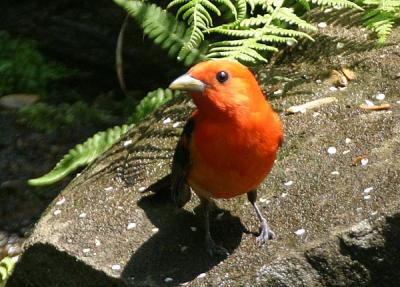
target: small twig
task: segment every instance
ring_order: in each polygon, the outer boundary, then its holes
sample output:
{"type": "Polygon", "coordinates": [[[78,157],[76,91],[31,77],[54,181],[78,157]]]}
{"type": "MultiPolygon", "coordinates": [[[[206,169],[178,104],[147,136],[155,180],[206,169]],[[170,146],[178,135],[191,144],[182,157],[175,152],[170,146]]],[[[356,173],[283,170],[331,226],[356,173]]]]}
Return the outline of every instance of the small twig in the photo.
{"type": "Polygon", "coordinates": [[[124,94],[126,94],[126,86],[124,78],[123,67],[123,58],[122,54],[123,48],[123,44],[124,36],[129,17],[129,16],[128,12],[127,14],[122,25],[118,36],[116,50],[116,71],[118,80],[120,87],[124,94]]]}
{"type": "Polygon", "coordinates": [[[319,99],[312,101],[306,103],[301,105],[292,106],[287,109],[286,108],[286,113],[290,114],[299,113],[303,113],[310,109],[313,109],[329,103],[336,102],[338,98],[334,97],[324,97],[326,98],[319,99]]]}
{"type": "Polygon", "coordinates": [[[383,110],[387,110],[391,107],[389,103],[384,103],[380,105],[372,105],[362,104],[361,103],[360,108],[366,110],[378,111],[383,110]]]}

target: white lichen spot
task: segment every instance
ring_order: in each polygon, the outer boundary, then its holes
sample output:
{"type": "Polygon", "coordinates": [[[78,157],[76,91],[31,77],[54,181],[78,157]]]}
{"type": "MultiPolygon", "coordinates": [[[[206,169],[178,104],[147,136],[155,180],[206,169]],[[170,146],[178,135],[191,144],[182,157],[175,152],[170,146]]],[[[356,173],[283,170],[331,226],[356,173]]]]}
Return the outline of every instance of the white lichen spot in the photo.
{"type": "Polygon", "coordinates": [[[81,213],[79,216],[79,218],[84,218],[88,215],[85,213],[81,213]]]}
{"type": "Polygon", "coordinates": [[[114,188],[110,186],[111,187],[108,187],[104,188],[104,191],[108,192],[113,191],[114,188]]]}
{"type": "Polygon", "coordinates": [[[328,90],[333,91],[337,91],[338,89],[336,87],[332,86],[328,88],[330,89],[328,90]]]}
{"type": "Polygon", "coordinates": [[[305,233],[305,229],[302,228],[294,232],[296,235],[300,236],[304,234],[305,233]]]}
{"type": "Polygon", "coordinates": [[[138,190],[140,192],[142,192],[146,190],[146,187],[139,187],[138,190]]]}
{"type": "Polygon", "coordinates": [[[366,166],[368,163],[368,158],[364,158],[362,159],[361,160],[361,164],[362,166],[366,166]]]}
{"type": "Polygon", "coordinates": [[[60,214],[61,214],[61,210],[57,209],[58,210],[55,210],[53,214],[56,216],[60,214]]]}
{"type": "Polygon", "coordinates": [[[197,278],[200,279],[205,277],[206,275],[206,273],[202,273],[198,275],[197,278]]]}
{"type": "Polygon", "coordinates": [[[59,197],[61,198],[56,202],[56,205],[61,205],[65,203],[65,201],[66,201],[64,196],[59,197]]]}
{"type": "Polygon", "coordinates": [[[369,187],[365,189],[364,189],[363,193],[367,194],[371,192],[373,189],[373,187],[369,187]]]}
{"type": "Polygon", "coordinates": [[[369,195],[365,195],[364,198],[365,200],[369,200],[371,197],[371,195],[367,194],[369,195]]]}
{"type": "Polygon", "coordinates": [[[283,198],[287,197],[288,194],[286,193],[282,193],[281,196],[283,198]]]}
{"type": "Polygon", "coordinates": [[[176,122],[171,126],[174,128],[176,128],[180,126],[180,122],[176,122]]]}
{"type": "Polygon", "coordinates": [[[370,215],[374,216],[378,214],[378,213],[379,212],[375,211],[370,213],[372,214],[370,215]]]}
{"type": "Polygon", "coordinates": [[[159,228],[153,228],[152,231],[154,233],[158,232],[159,230],[159,228]]]}
{"type": "Polygon", "coordinates": [[[95,246],[97,246],[97,247],[101,245],[101,241],[97,239],[95,239],[95,246]]]}
{"type": "Polygon", "coordinates": [[[328,154],[332,155],[335,154],[336,154],[337,150],[335,147],[332,146],[327,149],[328,154]]]}
{"type": "Polygon", "coordinates": [[[334,171],[330,173],[333,175],[337,175],[341,174],[337,171],[334,171]]]}
{"type": "Polygon", "coordinates": [[[121,270],[121,266],[119,264],[116,264],[112,265],[111,269],[115,271],[117,271],[121,270]]]}
{"type": "Polygon", "coordinates": [[[123,146],[126,147],[132,144],[134,142],[131,140],[126,140],[128,141],[124,141],[123,146]]]}
{"type": "Polygon", "coordinates": [[[163,124],[168,124],[172,121],[171,118],[167,117],[169,118],[166,118],[164,121],[163,119],[163,124]]]}
{"type": "Polygon", "coordinates": [[[318,27],[323,29],[324,28],[328,27],[327,26],[327,23],[325,22],[321,22],[317,24],[318,27]]]}
{"type": "Polygon", "coordinates": [[[293,185],[294,182],[290,180],[290,181],[285,182],[284,184],[285,186],[289,186],[293,185]]]}
{"type": "Polygon", "coordinates": [[[127,226],[127,230],[130,230],[136,228],[137,224],[135,223],[129,223],[127,226]]]}
{"type": "Polygon", "coordinates": [[[173,282],[173,278],[170,277],[166,277],[164,280],[165,283],[169,283],[173,282]]]}
{"type": "Polygon", "coordinates": [[[348,144],[352,141],[351,140],[350,138],[346,138],[345,141],[346,144],[348,144]]]}
{"type": "Polygon", "coordinates": [[[344,150],[342,154],[345,155],[351,152],[349,151],[351,150],[345,150],[345,152],[344,150]]]}
{"type": "Polygon", "coordinates": [[[315,81],[317,84],[321,84],[322,82],[322,80],[318,79],[315,81]]]}
{"type": "Polygon", "coordinates": [[[258,200],[262,203],[264,203],[268,200],[266,198],[262,197],[258,200]]]}
{"type": "Polygon", "coordinates": [[[385,99],[385,94],[381,93],[377,93],[379,94],[375,95],[375,99],[380,100],[381,101],[385,99]]]}
{"type": "Polygon", "coordinates": [[[123,207],[121,206],[117,206],[117,209],[122,210],[123,210],[123,207]]]}
{"type": "Polygon", "coordinates": [[[193,226],[190,227],[191,231],[196,232],[197,230],[197,228],[193,226]]]}
{"type": "Polygon", "coordinates": [[[81,251],[84,253],[89,253],[90,252],[90,248],[86,248],[81,251]]]}
{"type": "Polygon", "coordinates": [[[280,95],[284,92],[283,91],[282,89],[279,89],[273,92],[275,93],[272,94],[276,95],[280,95]]]}

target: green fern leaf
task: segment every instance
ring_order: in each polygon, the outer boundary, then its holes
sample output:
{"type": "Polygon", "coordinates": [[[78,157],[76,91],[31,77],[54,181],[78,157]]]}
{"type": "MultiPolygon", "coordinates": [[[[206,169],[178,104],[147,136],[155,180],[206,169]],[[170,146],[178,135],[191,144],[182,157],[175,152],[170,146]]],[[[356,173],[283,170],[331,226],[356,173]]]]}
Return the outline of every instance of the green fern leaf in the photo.
{"type": "Polygon", "coordinates": [[[295,14],[293,9],[284,7],[282,7],[274,11],[274,19],[278,19],[284,21],[289,24],[293,24],[298,26],[299,28],[310,31],[317,31],[317,29],[314,25],[310,24],[306,21],[300,18],[295,14]]]}
{"type": "MultiPolygon", "coordinates": [[[[190,65],[205,58],[205,54],[208,48],[208,42],[204,41],[188,50],[186,53],[179,54],[181,50],[191,37],[191,33],[186,27],[185,23],[179,21],[170,13],[153,4],[151,4],[137,0],[114,0],[114,2],[124,8],[136,21],[142,28],[145,35],[146,35],[162,48],[167,50],[169,56],[176,57],[179,61],[183,61],[185,65],[190,65]]],[[[189,0],[175,0],[169,4],[179,5],[188,1],[189,0]]]]}
{"type": "Polygon", "coordinates": [[[317,4],[321,6],[333,6],[341,8],[350,8],[359,10],[363,10],[362,8],[355,3],[347,0],[311,0],[312,3],[317,4]]]}
{"type": "Polygon", "coordinates": [[[0,262],[0,287],[6,286],[5,285],[7,280],[10,276],[12,272],[14,269],[16,261],[17,261],[15,257],[11,258],[12,257],[4,257],[0,262]]]}
{"type": "Polygon", "coordinates": [[[28,180],[28,185],[37,186],[48,185],[60,180],[79,167],[89,164],[97,158],[117,141],[123,134],[127,132],[130,126],[126,125],[114,127],[96,134],[87,140],[82,144],[80,144],[71,149],[55,167],[54,169],[45,175],[38,178],[28,180]]]}
{"type": "Polygon", "coordinates": [[[159,89],[149,92],[139,103],[136,107],[134,112],[132,116],[128,121],[128,123],[136,124],[142,121],[147,115],[151,113],[170,100],[175,97],[181,92],[177,91],[173,91],[169,89],[163,89],[159,88],[159,89]]]}

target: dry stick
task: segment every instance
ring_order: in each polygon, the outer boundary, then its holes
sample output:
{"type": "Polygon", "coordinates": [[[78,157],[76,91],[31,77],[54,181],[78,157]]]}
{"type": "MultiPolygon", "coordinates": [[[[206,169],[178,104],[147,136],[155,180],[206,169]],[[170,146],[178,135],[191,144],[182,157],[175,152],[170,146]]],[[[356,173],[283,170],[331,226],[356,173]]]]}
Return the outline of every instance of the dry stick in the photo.
{"type": "Polygon", "coordinates": [[[292,114],[296,113],[305,112],[309,109],[313,109],[323,105],[337,101],[337,98],[335,97],[324,97],[326,98],[319,99],[312,101],[306,103],[301,105],[292,106],[287,109],[286,110],[287,113],[292,114]]]}
{"type": "Polygon", "coordinates": [[[123,41],[125,32],[129,17],[129,16],[128,12],[127,14],[122,25],[118,36],[116,50],[116,71],[119,84],[121,89],[126,96],[126,86],[124,78],[123,67],[123,59],[122,55],[123,47],[123,41]]]}

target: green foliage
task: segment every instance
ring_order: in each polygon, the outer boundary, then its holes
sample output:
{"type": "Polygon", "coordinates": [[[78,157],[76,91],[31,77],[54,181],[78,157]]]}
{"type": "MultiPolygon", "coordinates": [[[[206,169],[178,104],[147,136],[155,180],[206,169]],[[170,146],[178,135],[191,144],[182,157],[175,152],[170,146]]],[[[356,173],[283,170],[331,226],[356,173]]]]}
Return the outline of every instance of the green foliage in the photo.
{"type": "Polygon", "coordinates": [[[146,116],[179,94],[179,91],[173,91],[169,89],[162,89],[160,88],[148,93],[139,103],[136,107],[133,115],[129,118],[128,123],[136,124],[143,120],[146,116]]]}
{"type": "Polygon", "coordinates": [[[303,7],[302,11],[310,9],[310,3],[319,6],[333,6],[341,8],[352,8],[361,9],[358,5],[349,0],[294,0],[290,1],[278,0],[191,0],[172,0],[166,8],[175,11],[176,19],[169,13],[156,6],[137,0],[113,0],[128,11],[144,29],[144,33],[154,40],[156,44],[168,49],[170,55],[175,57],[179,60],[183,59],[193,51],[201,50],[201,57],[191,57],[191,61],[186,61],[186,64],[190,64],[204,57],[203,52],[206,58],[229,58],[249,63],[266,62],[269,53],[278,51],[281,46],[294,44],[298,38],[305,38],[312,39],[308,33],[316,30],[316,28],[296,14],[294,9],[295,5],[303,7]],[[209,47],[205,44],[209,39],[211,43],[209,47]],[[151,16],[149,11],[155,11],[151,16]],[[146,11],[141,14],[140,10],[146,11]]]}
{"type": "Polygon", "coordinates": [[[5,287],[6,282],[9,277],[11,274],[15,266],[16,260],[15,258],[8,257],[4,257],[0,262],[0,287],[5,287]]]}
{"type": "Polygon", "coordinates": [[[112,116],[108,111],[95,108],[90,106],[86,103],[82,102],[77,102],[73,104],[64,103],[60,105],[52,105],[44,103],[39,103],[21,108],[18,112],[19,114],[20,121],[27,124],[35,129],[49,133],[60,128],[69,129],[82,123],[87,123],[92,122],[100,124],[106,124],[112,122],[112,116]]]}
{"type": "Polygon", "coordinates": [[[167,50],[169,56],[176,57],[179,61],[183,61],[185,65],[190,65],[205,57],[204,51],[207,49],[207,42],[205,41],[190,50],[186,50],[182,53],[182,49],[191,37],[192,33],[183,22],[177,21],[174,16],[154,4],[135,0],[113,0],[121,6],[133,17],[143,30],[144,34],[147,36],[163,49],[167,50]]]}
{"type": "Polygon", "coordinates": [[[364,25],[370,30],[376,33],[378,39],[378,43],[381,45],[384,44],[387,38],[390,34],[395,23],[395,21],[400,19],[400,0],[363,0],[363,4],[367,6],[368,8],[367,12],[364,14],[363,19],[364,25]]]}
{"type": "Polygon", "coordinates": [[[126,133],[130,126],[126,125],[120,126],[122,127],[117,126],[101,132],[97,133],[82,144],[80,144],[71,149],[55,167],[52,171],[41,177],[29,180],[27,184],[34,186],[38,186],[51,184],[60,180],[79,167],[89,164],[97,158],[110,147],[125,133],[126,133]]]}
{"type": "Polygon", "coordinates": [[[53,63],[49,63],[36,51],[33,43],[28,41],[16,40],[10,38],[7,33],[0,31],[0,96],[12,93],[35,93],[45,97],[49,84],[72,73],[59,65],[53,63]]]}
{"type": "MultiPolygon", "coordinates": [[[[130,129],[134,125],[123,125],[114,127],[96,134],[83,143],[78,145],[71,149],[55,167],[54,169],[45,175],[38,178],[29,180],[28,183],[33,186],[39,186],[52,184],[60,180],[78,168],[86,165],[90,163],[100,156],[105,151],[111,147],[118,139],[130,129]]],[[[158,89],[148,93],[146,97],[136,106],[135,111],[129,121],[130,123],[135,124],[140,122],[143,118],[174,97],[177,93],[167,89],[167,90],[158,89]]]]}

